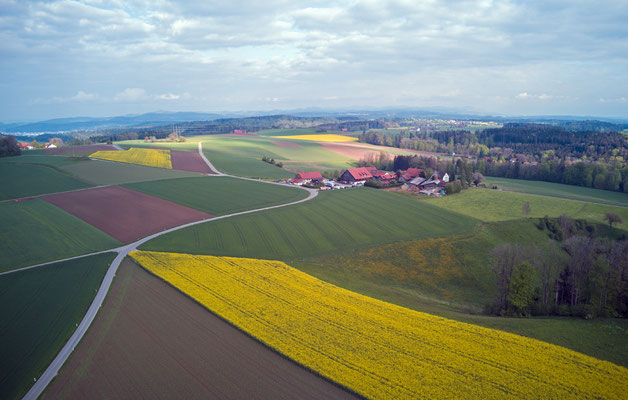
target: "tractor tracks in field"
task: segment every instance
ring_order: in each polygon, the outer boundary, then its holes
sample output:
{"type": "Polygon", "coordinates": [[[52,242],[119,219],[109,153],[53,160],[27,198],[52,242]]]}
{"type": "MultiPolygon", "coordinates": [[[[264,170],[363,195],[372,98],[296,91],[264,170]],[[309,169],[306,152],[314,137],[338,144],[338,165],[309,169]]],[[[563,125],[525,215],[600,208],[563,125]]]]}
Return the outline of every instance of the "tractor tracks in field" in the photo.
{"type": "MultiPolygon", "coordinates": [[[[309,192],[308,196],[303,199],[288,203],[239,212],[201,220],[181,225],[147,236],[132,243],[115,248],[43,263],[38,264],[0,273],[0,276],[21,271],[37,268],[52,264],[114,251],[117,255],[109,267],[97,292],[85,315],[70,338],[51,363],[22,399],[27,400],[34,400],[38,399],[63,366],[83,337],[94,320],[109,290],[120,264],[129,253],[136,250],[141,245],[148,241],[163,235],[188,227],[211,221],[262,211],[299,204],[311,200],[317,196],[318,190],[298,187],[309,192]]],[[[224,176],[233,178],[270,184],[281,185],[280,183],[241,177],[225,174],[217,170],[204,154],[202,148],[202,142],[198,142],[198,153],[213,173],[208,176],[224,176]]]]}

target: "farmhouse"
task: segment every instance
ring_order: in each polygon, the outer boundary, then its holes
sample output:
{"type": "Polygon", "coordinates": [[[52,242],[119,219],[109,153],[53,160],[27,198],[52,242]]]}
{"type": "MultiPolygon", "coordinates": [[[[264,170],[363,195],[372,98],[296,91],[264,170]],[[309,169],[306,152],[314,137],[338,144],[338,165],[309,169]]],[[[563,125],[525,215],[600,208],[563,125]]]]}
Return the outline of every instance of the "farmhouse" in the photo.
{"type": "Polygon", "coordinates": [[[290,183],[297,185],[301,185],[313,182],[319,182],[324,180],[324,179],[320,172],[316,171],[317,172],[302,172],[296,175],[293,179],[289,180],[290,183]]]}
{"type": "Polygon", "coordinates": [[[31,144],[22,142],[19,142],[18,145],[19,145],[21,149],[30,150],[34,148],[31,144]]]}
{"type": "Polygon", "coordinates": [[[401,170],[397,171],[398,180],[402,182],[408,182],[413,179],[420,176],[423,172],[423,170],[418,168],[409,168],[406,170],[401,170]]]}
{"type": "Polygon", "coordinates": [[[351,182],[355,182],[364,181],[373,178],[372,174],[370,173],[368,169],[364,167],[348,169],[341,174],[339,178],[340,181],[351,182]]]}

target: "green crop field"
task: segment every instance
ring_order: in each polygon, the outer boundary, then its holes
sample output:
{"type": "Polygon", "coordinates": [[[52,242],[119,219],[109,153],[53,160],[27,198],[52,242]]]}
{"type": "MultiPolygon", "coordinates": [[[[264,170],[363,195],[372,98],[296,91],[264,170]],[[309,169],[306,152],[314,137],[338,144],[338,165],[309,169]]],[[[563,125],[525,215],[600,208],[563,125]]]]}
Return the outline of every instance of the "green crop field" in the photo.
{"type": "Polygon", "coordinates": [[[0,203],[0,218],[2,225],[0,232],[0,241],[3,245],[2,257],[0,259],[0,271],[8,270],[23,266],[39,263],[119,246],[119,242],[103,232],[59,208],[40,199],[34,199],[15,203],[11,202],[0,203]]]}
{"type": "Polygon", "coordinates": [[[187,206],[202,211],[215,215],[220,215],[292,202],[307,197],[308,193],[304,190],[284,185],[272,185],[267,183],[257,182],[227,177],[198,177],[161,181],[146,182],[124,185],[131,189],[187,206]]]}
{"type": "Polygon", "coordinates": [[[29,154],[13,157],[0,158],[0,164],[5,163],[30,164],[39,164],[51,166],[55,167],[59,167],[72,164],[74,162],[73,158],[62,156],[42,155],[44,154],[37,155],[29,154]]]}
{"type": "Polygon", "coordinates": [[[82,319],[98,289],[108,267],[114,258],[116,253],[106,253],[0,276],[0,319],[2,323],[0,336],[0,399],[20,399],[33,383],[34,378],[38,378],[61,349],[82,319]]]}
{"type": "Polygon", "coordinates": [[[87,188],[93,186],[87,182],[74,178],[68,173],[56,167],[40,164],[0,163],[0,187],[2,187],[2,191],[0,191],[0,200],[5,200],[71,190],[87,188]]]}
{"type": "Polygon", "coordinates": [[[486,177],[486,182],[487,186],[496,185],[504,190],[523,193],[554,197],[581,201],[598,203],[608,205],[628,207],[628,194],[596,189],[577,186],[546,182],[492,177],[486,177]]]}
{"type": "Polygon", "coordinates": [[[317,198],[302,204],[205,223],[177,231],[152,240],[140,247],[144,250],[149,250],[286,260],[316,255],[336,253],[395,241],[442,236],[472,231],[477,223],[474,219],[449,211],[445,212],[427,202],[420,202],[393,193],[364,188],[320,193],[317,198]]]}
{"type": "Polygon", "coordinates": [[[502,222],[482,224],[472,233],[385,244],[365,249],[344,252],[333,256],[316,257],[293,262],[292,265],[324,280],[343,286],[348,282],[358,281],[369,282],[383,290],[387,287],[391,297],[401,287],[419,294],[422,299],[428,299],[437,303],[446,304],[453,309],[463,311],[481,312],[484,305],[494,297],[494,276],[490,269],[490,251],[499,244],[510,243],[530,244],[535,243],[544,244],[548,239],[547,233],[538,229],[533,221],[528,219],[502,222]]]}
{"type": "Polygon", "coordinates": [[[211,162],[221,171],[238,176],[279,178],[294,177],[294,173],[260,161],[265,155],[283,163],[285,168],[302,171],[319,171],[349,168],[354,167],[354,160],[345,157],[325,149],[318,143],[303,141],[298,141],[298,147],[284,147],[278,146],[272,142],[281,142],[281,139],[262,137],[224,137],[216,136],[203,141],[203,149],[211,162]],[[268,176],[260,176],[260,172],[268,176]]]}
{"type": "MultiPolygon", "coordinates": [[[[278,155],[258,149],[252,144],[248,144],[245,146],[235,146],[231,144],[226,145],[219,140],[215,140],[208,143],[204,142],[203,149],[205,155],[220,172],[243,177],[270,179],[289,179],[294,177],[295,173],[268,163],[261,161],[262,155],[267,155],[272,158],[278,155]]],[[[224,140],[228,143],[228,139],[224,140]]]]}
{"type": "MultiPolygon", "coordinates": [[[[628,208],[615,207],[604,205],[587,203],[578,201],[532,195],[521,193],[507,192],[488,189],[477,189],[473,188],[451,196],[425,200],[438,207],[470,216],[485,221],[499,221],[523,218],[522,207],[526,202],[530,204],[531,210],[529,217],[541,217],[545,216],[556,217],[565,214],[573,218],[584,219],[594,222],[605,223],[604,218],[605,213],[611,211],[620,215],[624,221],[628,221],[628,208]]],[[[619,228],[626,229],[626,225],[618,225],[619,228]]]]}
{"type": "Polygon", "coordinates": [[[145,181],[169,179],[201,176],[201,174],[190,172],[150,167],[138,165],[87,159],[78,161],[62,167],[62,169],[75,176],[83,180],[91,182],[98,185],[106,185],[145,181]]]}

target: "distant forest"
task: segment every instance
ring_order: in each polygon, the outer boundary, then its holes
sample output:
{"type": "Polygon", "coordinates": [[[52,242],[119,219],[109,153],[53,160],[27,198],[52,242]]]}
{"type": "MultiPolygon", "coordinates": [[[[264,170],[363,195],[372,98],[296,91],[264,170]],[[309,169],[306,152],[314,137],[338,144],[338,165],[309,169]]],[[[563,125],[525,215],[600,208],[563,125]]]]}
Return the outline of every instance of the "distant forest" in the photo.
{"type": "Polygon", "coordinates": [[[360,142],[424,151],[461,155],[472,159],[473,170],[489,176],[546,181],[628,193],[628,136],[618,132],[582,131],[569,131],[560,127],[539,124],[519,123],[509,123],[500,128],[487,129],[478,132],[462,131],[423,132],[409,131],[401,133],[389,134],[376,131],[364,132],[360,137],[360,142]]]}

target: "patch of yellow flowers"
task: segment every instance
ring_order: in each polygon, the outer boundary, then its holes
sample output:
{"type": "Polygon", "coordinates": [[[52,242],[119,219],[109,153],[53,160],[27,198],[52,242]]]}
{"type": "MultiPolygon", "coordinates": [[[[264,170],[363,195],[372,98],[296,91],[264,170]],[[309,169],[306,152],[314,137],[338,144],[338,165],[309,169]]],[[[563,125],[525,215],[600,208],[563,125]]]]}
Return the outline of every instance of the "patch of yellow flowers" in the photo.
{"type": "Polygon", "coordinates": [[[628,369],[547,343],[511,334],[421,313],[364,296],[324,282],[277,261],[138,251],[131,254],[142,266],[198,301],[212,311],[286,356],[330,379],[366,397],[376,399],[404,398],[409,399],[493,399],[512,398],[535,399],[616,399],[625,398],[628,391],[628,369]]]}
{"type": "Polygon", "coordinates": [[[92,154],[88,157],[99,159],[148,166],[161,168],[172,169],[170,150],[137,148],[131,148],[126,151],[99,151],[92,154]]]}
{"type": "Polygon", "coordinates": [[[319,135],[305,135],[283,136],[273,136],[273,138],[286,139],[292,139],[313,141],[324,142],[351,142],[358,141],[358,138],[349,136],[338,135],[334,134],[321,134],[319,135]]]}

